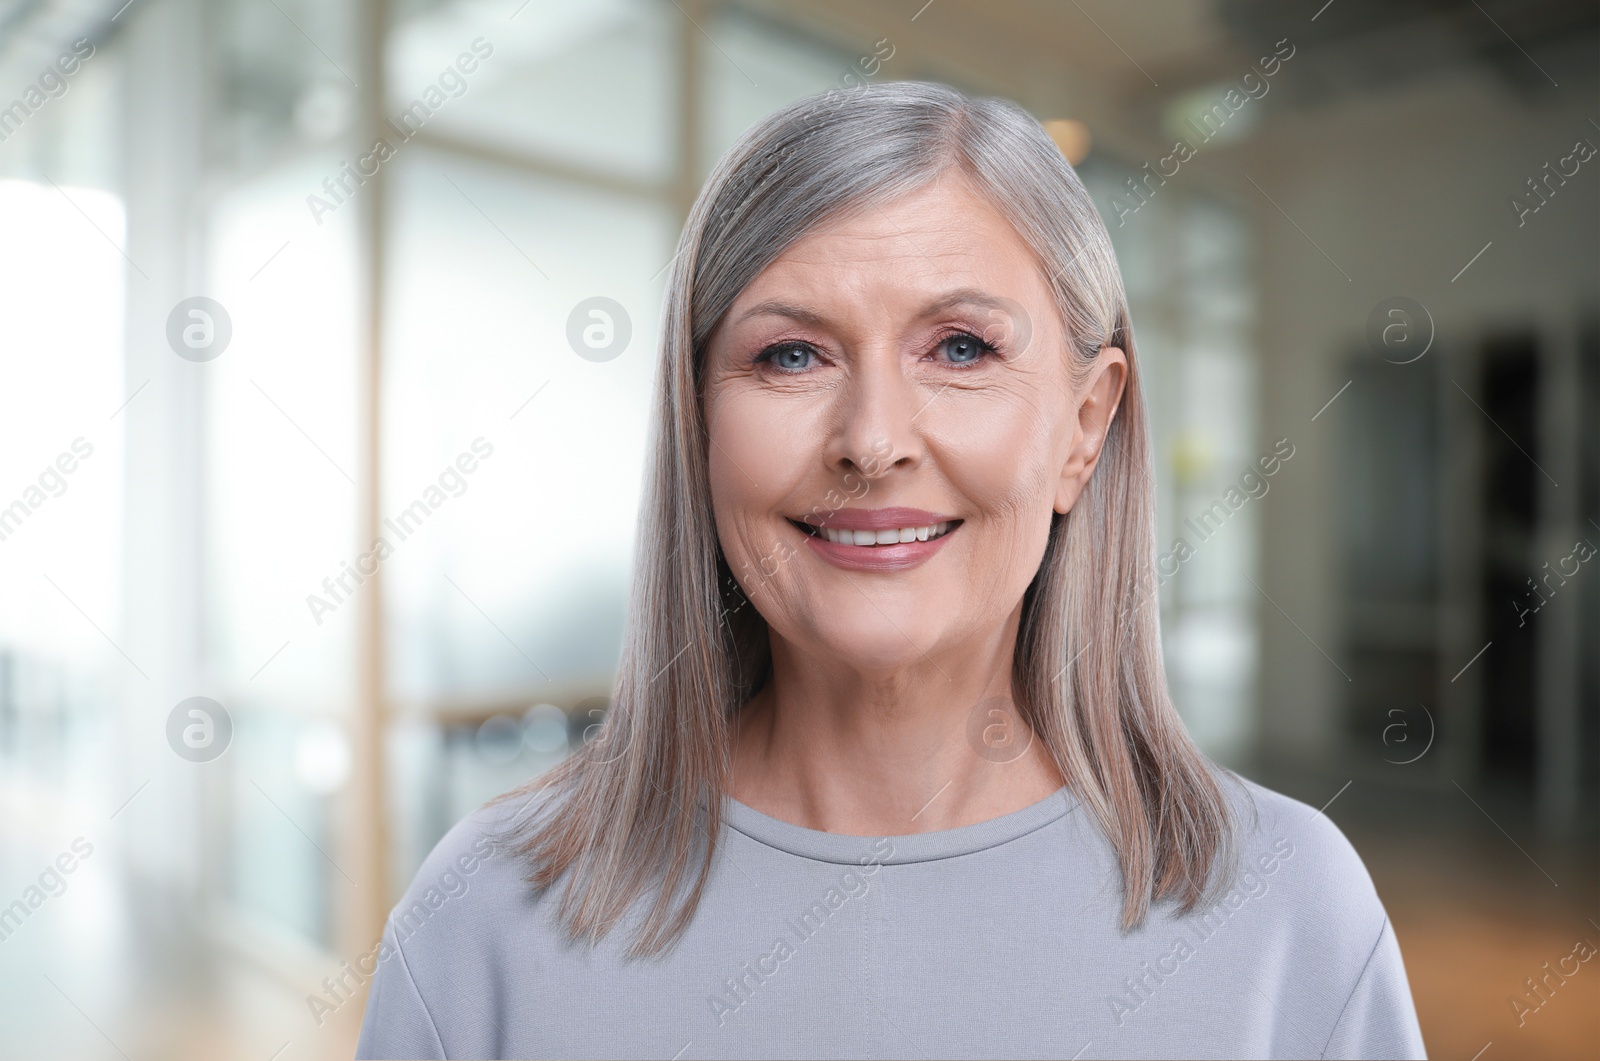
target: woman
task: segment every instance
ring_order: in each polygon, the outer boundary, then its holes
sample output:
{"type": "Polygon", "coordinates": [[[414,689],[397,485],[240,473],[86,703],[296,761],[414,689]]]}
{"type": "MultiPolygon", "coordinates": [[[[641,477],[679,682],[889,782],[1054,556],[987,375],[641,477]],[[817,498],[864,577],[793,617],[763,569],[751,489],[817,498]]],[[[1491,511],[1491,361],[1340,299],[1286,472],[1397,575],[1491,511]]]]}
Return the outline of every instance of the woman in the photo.
{"type": "Polygon", "coordinates": [[[1165,687],[1158,642],[1149,443],[1125,298],[1108,236],[1077,176],[1032,117],[1003,100],[970,100],[941,85],[899,83],[802,100],[757,126],[719,164],[689,215],[668,290],[654,432],[628,635],[604,731],[555,770],[461,821],[431,854],[385,931],[358,1052],[363,1057],[1375,1057],[1424,1056],[1399,950],[1364,866],[1336,828],[1311,808],[1233,777],[1206,761],[1183,731],[1165,687]]]}

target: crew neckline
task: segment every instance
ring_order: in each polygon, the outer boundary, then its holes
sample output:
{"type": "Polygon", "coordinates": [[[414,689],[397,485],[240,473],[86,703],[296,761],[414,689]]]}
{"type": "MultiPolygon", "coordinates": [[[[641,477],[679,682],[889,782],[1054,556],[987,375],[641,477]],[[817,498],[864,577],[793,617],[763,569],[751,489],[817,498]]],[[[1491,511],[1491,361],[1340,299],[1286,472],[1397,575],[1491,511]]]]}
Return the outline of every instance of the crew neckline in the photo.
{"type": "Polygon", "coordinates": [[[724,820],[727,826],[761,844],[804,858],[836,864],[861,864],[866,858],[883,865],[914,863],[961,856],[987,850],[1029,834],[1065,816],[1077,806],[1068,786],[1064,786],[1031,805],[999,817],[950,829],[882,837],[841,834],[811,829],[768,816],[730,796],[725,797],[724,820]],[[883,841],[888,840],[890,851],[883,852],[883,841]]]}

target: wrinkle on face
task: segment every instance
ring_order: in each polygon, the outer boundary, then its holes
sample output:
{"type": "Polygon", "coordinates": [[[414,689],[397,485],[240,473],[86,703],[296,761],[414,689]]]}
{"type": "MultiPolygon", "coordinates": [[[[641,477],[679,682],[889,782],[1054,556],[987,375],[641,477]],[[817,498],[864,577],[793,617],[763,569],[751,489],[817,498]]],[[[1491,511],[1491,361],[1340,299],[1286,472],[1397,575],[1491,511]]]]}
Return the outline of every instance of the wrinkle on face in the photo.
{"type": "Polygon", "coordinates": [[[957,174],[948,174],[899,200],[824,223],[782,253],[741,292],[707,343],[703,398],[710,437],[711,492],[719,539],[733,575],[768,623],[776,657],[824,661],[841,672],[891,683],[900,671],[926,667],[930,658],[956,661],[1014,628],[1024,593],[1039,567],[1062,489],[1062,476],[1080,439],[1069,339],[1038,259],[1005,218],[957,174]],[[944,547],[921,566],[894,572],[845,572],[816,556],[790,520],[841,506],[907,506],[955,516],[963,522],[944,547]],[[942,357],[941,338],[956,329],[997,345],[1000,355],[970,368],[955,367],[942,357]],[[802,344],[818,356],[809,370],[786,375],[755,359],[778,343],[802,344]]]}

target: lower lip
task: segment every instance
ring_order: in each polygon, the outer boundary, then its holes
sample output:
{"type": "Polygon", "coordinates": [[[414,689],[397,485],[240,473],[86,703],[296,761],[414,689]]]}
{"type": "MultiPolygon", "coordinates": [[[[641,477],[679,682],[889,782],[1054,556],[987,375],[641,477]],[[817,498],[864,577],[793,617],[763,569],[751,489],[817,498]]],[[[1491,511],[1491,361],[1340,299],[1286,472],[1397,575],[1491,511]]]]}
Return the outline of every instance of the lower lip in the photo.
{"type": "Polygon", "coordinates": [[[824,538],[806,534],[808,544],[815,554],[832,565],[849,570],[876,571],[896,571],[910,569],[925,562],[938,552],[951,537],[962,528],[959,524],[937,539],[872,546],[858,546],[832,542],[824,538]]]}

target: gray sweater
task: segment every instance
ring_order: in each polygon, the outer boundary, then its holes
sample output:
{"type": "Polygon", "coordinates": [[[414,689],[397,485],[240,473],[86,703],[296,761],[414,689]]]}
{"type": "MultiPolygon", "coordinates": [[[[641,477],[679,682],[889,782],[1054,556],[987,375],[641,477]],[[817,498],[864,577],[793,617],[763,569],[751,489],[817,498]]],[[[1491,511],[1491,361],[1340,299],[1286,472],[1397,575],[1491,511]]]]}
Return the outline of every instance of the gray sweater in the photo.
{"type": "Polygon", "coordinates": [[[765,1058],[770,1057],[991,1058],[1419,1058],[1425,1056],[1398,944],[1364,866],[1339,829],[1312,808],[1246,781],[1241,873],[1219,902],[1181,917],[1163,902],[1135,932],[1120,931],[1120,879],[1112,848],[1068,789],[998,819],[944,831],[879,838],[824,833],[782,822],[729,799],[725,832],[704,898],[684,938],[662,959],[624,961],[632,916],[596,947],[566,944],[552,913],[556,894],[536,895],[518,878],[526,869],[490,836],[517,808],[484,808],[461,821],[438,844],[391,915],[381,946],[353,964],[373,979],[358,1048],[359,1058],[765,1058]]]}

